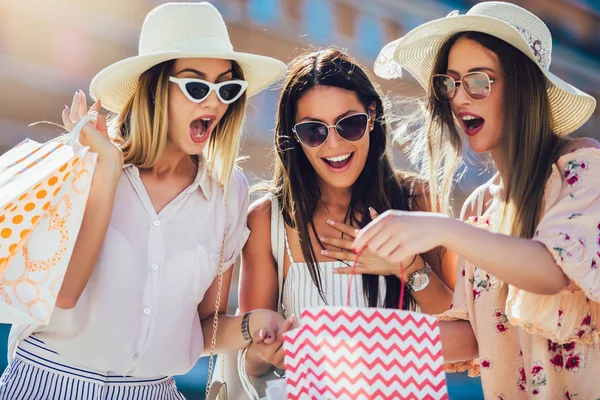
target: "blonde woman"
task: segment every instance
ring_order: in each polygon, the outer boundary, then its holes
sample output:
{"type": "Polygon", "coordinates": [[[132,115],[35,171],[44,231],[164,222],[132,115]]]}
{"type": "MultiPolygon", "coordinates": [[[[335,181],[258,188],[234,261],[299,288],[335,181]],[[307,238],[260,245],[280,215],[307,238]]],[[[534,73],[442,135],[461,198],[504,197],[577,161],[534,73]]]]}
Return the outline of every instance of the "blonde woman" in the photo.
{"type": "MultiPolygon", "coordinates": [[[[248,183],[235,166],[247,97],[263,89],[285,72],[285,65],[277,60],[233,51],[221,14],[209,3],[167,3],[149,12],[142,28],[139,55],[113,64],[102,71],[92,80],[91,95],[98,101],[91,109],[103,107],[116,114],[110,125],[115,145],[110,140],[103,117],[83,130],[81,141],[98,154],[98,164],[81,230],[57,302],[57,307],[48,326],[15,326],[10,334],[10,364],[0,380],[0,399],[25,399],[73,398],[82,399],[183,399],[171,376],[188,372],[200,356],[211,350],[212,327],[218,295],[227,300],[231,277],[231,268],[247,238],[248,183]],[[219,270],[225,271],[219,281],[219,270]]],[[[242,349],[252,341],[269,340],[285,321],[274,311],[260,310],[237,317],[220,315],[215,351],[242,349]]],[[[88,112],[84,93],[79,91],[63,113],[64,124],[69,129],[88,112]]],[[[219,306],[222,313],[227,308],[225,299],[219,306]]]]}
{"type": "Polygon", "coordinates": [[[383,50],[376,67],[378,74],[392,78],[399,66],[406,67],[429,92],[429,129],[418,143],[427,144],[424,154],[432,172],[432,197],[444,207],[449,197],[454,169],[461,152],[461,142],[465,140],[474,152],[490,154],[499,173],[472,194],[463,208],[463,222],[439,214],[394,212],[383,214],[359,234],[354,244],[357,249],[367,247],[392,263],[441,245],[458,254],[462,259],[451,309],[440,316],[441,339],[445,358],[451,371],[462,369],[480,373],[485,399],[568,399],[575,398],[596,399],[600,397],[600,352],[599,348],[600,292],[600,143],[590,138],[566,139],[568,135],[585,123],[595,109],[595,100],[549,72],[552,40],[547,26],[533,14],[511,3],[485,2],[475,6],[465,15],[454,14],[418,27],[383,50]],[[441,184],[435,184],[439,171],[447,171],[441,184]]]}

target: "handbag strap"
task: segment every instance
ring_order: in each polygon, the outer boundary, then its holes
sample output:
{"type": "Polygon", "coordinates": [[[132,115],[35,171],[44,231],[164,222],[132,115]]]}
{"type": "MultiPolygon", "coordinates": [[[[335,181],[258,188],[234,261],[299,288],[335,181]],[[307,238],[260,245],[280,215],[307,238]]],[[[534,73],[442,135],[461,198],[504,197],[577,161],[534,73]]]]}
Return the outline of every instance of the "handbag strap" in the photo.
{"type": "Polygon", "coordinates": [[[272,253],[277,265],[278,290],[277,311],[281,312],[283,284],[283,269],[285,253],[285,225],[280,210],[277,196],[272,196],[271,201],[271,241],[272,253]]]}
{"type": "MultiPolygon", "coordinates": [[[[218,282],[218,288],[217,297],[215,303],[215,311],[213,321],[213,333],[212,338],[209,358],[208,375],[205,395],[208,400],[210,392],[212,376],[214,368],[214,353],[216,346],[218,324],[223,278],[223,272],[226,241],[228,233],[228,227],[226,224],[224,231],[220,252],[219,259],[218,282]]],[[[227,215],[228,206],[227,199],[227,195],[226,193],[224,198],[225,210],[225,214],[227,215]]],[[[221,363],[220,374],[221,372],[221,380],[224,380],[224,363],[221,363]]]]}

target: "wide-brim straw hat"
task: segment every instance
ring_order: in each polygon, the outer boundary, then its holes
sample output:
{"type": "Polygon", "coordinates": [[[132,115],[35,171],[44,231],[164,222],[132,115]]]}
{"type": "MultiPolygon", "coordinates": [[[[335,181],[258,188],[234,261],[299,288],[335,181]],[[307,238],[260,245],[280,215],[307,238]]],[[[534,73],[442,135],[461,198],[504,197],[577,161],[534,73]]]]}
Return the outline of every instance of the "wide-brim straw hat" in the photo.
{"type": "Polygon", "coordinates": [[[90,88],[91,96],[96,100],[100,100],[104,108],[116,113],[120,112],[135,92],[141,74],[156,65],[165,61],[183,58],[215,58],[235,61],[241,68],[248,84],[247,95],[251,96],[266,88],[281,77],[286,72],[286,64],[273,58],[234,51],[223,18],[217,9],[208,2],[200,3],[166,3],[155,8],[147,15],[143,24],[139,40],[139,54],[112,64],[101,71],[93,78],[90,88]]]}
{"type": "Polygon", "coordinates": [[[552,38],[549,29],[537,16],[514,4],[503,2],[483,2],[474,6],[464,15],[459,15],[458,11],[454,11],[446,17],[423,24],[412,30],[401,38],[386,45],[381,51],[375,63],[374,72],[385,80],[402,77],[402,69],[406,69],[419,83],[424,89],[428,91],[435,59],[440,49],[447,39],[456,33],[471,31],[486,33],[504,41],[521,51],[539,67],[547,79],[547,89],[552,117],[552,129],[556,134],[566,135],[576,130],[590,118],[596,106],[596,101],[593,97],[562,80],[549,71],[552,49],[552,38]]]}

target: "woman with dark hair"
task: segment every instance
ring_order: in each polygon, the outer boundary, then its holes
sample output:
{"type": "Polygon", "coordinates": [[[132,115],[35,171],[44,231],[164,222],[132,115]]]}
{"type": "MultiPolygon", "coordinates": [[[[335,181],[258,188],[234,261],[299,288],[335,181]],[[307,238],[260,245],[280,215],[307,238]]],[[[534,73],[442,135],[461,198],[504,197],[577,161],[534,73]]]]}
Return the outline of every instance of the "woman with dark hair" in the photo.
{"type": "MultiPolygon", "coordinates": [[[[293,326],[293,320],[305,307],[346,305],[350,281],[348,273],[354,256],[350,249],[358,228],[363,227],[381,212],[391,209],[422,211],[429,209],[424,184],[415,178],[394,169],[387,146],[387,129],[381,96],[362,68],[345,53],[331,49],[302,54],[290,64],[279,103],[275,136],[277,156],[273,181],[263,187],[265,195],[250,207],[248,223],[252,234],[243,250],[240,287],[240,312],[260,308],[281,310],[288,319],[287,328],[293,326]]],[[[402,260],[403,268],[398,264],[389,264],[371,253],[364,253],[359,260],[362,277],[352,280],[350,306],[398,308],[401,278],[405,277],[409,291],[402,308],[437,314],[449,308],[454,283],[455,263],[454,257],[439,248],[402,260]]],[[[257,344],[244,353],[247,362],[240,367],[254,377],[265,374],[274,367],[283,368],[282,334],[285,330],[280,331],[273,346],[257,344]]]]}
{"type": "Polygon", "coordinates": [[[463,207],[463,222],[439,214],[393,211],[379,217],[356,237],[355,248],[366,248],[393,263],[442,245],[462,259],[451,309],[439,318],[445,362],[459,362],[449,366],[450,370],[470,369],[471,373],[480,373],[486,399],[542,399],[600,398],[600,384],[596,378],[600,372],[599,328],[600,310],[600,173],[600,143],[590,138],[566,139],[568,135],[585,123],[595,108],[595,100],[549,72],[552,42],[548,28],[538,17],[512,3],[482,2],[461,17],[455,14],[420,26],[382,50],[375,72],[390,79],[401,66],[412,73],[429,93],[428,123],[421,139],[413,140],[415,153],[423,155],[424,165],[431,173],[431,197],[444,209],[451,192],[455,169],[461,154],[464,140],[475,153],[489,153],[498,172],[490,181],[474,191],[463,207]]]}

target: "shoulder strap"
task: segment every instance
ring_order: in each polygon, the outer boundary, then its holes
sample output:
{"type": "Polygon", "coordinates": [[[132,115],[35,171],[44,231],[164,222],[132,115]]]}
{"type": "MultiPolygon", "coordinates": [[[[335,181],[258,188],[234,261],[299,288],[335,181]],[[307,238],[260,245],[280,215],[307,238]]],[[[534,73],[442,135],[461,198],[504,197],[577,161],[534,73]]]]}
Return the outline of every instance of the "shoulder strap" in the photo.
{"type": "Polygon", "coordinates": [[[283,219],[280,212],[278,200],[276,196],[272,196],[271,201],[271,244],[273,256],[277,263],[278,289],[278,300],[277,304],[278,312],[281,312],[281,303],[283,283],[283,268],[285,253],[285,228],[283,219]]]}

